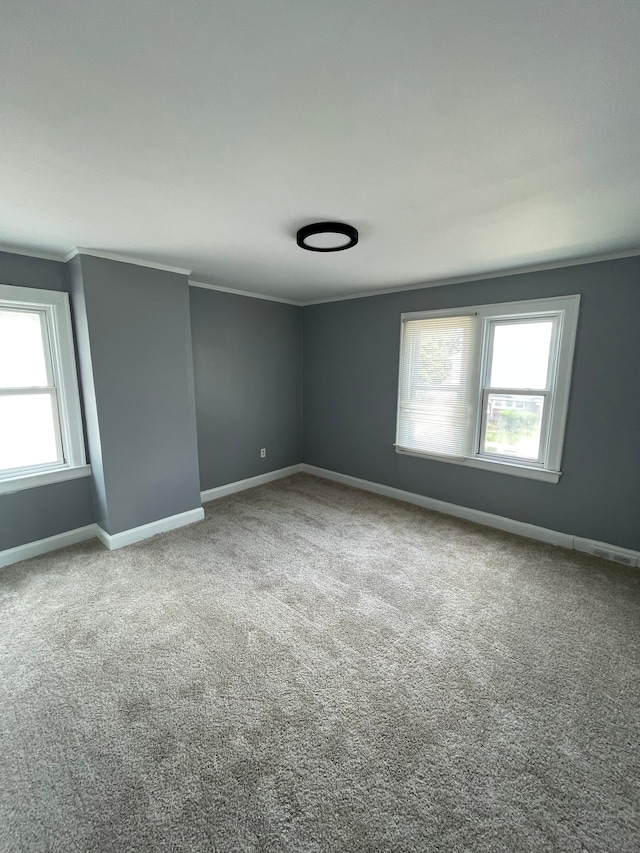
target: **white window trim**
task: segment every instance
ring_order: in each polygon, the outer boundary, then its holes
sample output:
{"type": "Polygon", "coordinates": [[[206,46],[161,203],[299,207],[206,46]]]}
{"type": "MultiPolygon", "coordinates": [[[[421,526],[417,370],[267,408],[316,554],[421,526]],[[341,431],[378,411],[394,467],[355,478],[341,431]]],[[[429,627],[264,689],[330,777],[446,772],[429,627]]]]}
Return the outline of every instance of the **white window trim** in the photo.
{"type": "Polygon", "coordinates": [[[81,465],[83,466],[57,468],[52,470],[36,473],[32,473],[14,477],[10,479],[4,479],[0,481],[0,495],[7,494],[11,494],[16,492],[50,484],[86,477],[91,475],[91,465],[81,465]]]}
{"type": "MultiPolygon", "coordinates": [[[[580,300],[579,294],[543,299],[481,305],[430,311],[403,313],[401,317],[400,355],[403,347],[402,336],[406,322],[440,316],[458,316],[475,314],[481,326],[477,337],[474,361],[476,368],[474,383],[477,390],[475,408],[473,415],[475,426],[470,432],[471,443],[465,456],[457,457],[422,452],[399,446],[396,433],[395,451],[399,454],[454,464],[547,482],[557,483],[562,473],[561,466],[580,300]],[[553,366],[555,386],[549,415],[548,444],[546,451],[546,463],[530,463],[487,458],[474,450],[479,447],[483,383],[489,346],[487,330],[493,320],[525,318],[532,315],[556,314],[561,311],[558,329],[559,343],[556,362],[553,366]]],[[[401,358],[400,360],[398,385],[400,389],[401,358]]],[[[396,415],[396,430],[399,420],[396,415]]]]}
{"type": "Polygon", "coordinates": [[[50,349],[53,382],[57,389],[59,406],[60,436],[64,453],[63,462],[17,469],[0,473],[0,495],[49,483],[89,476],[91,470],[86,461],[82,422],[68,293],[62,292],[0,284],[0,302],[14,309],[22,308],[43,311],[46,317],[46,332],[50,349]]]}

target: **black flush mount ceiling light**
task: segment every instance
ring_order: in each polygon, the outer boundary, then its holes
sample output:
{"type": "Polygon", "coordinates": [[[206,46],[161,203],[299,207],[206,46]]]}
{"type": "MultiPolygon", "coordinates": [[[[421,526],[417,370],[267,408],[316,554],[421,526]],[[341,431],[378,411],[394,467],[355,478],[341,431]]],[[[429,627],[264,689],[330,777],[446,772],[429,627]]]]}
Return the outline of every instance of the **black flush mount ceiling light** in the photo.
{"type": "Polygon", "coordinates": [[[341,251],[355,246],[358,242],[358,232],[356,228],[348,224],[336,222],[321,222],[307,225],[299,229],[297,233],[297,245],[306,250],[318,252],[332,252],[341,251]]]}

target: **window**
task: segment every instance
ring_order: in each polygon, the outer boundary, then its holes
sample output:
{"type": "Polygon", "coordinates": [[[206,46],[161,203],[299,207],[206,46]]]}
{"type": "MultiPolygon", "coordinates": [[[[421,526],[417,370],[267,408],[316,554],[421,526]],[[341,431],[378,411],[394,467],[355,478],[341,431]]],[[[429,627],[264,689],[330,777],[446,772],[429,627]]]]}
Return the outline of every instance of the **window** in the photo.
{"type": "Polygon", "coordinates": [[[396,443],[397,451],[554,482],[558,482],[579,302],[579,295],[550,299],[403,315],[400,363],[396,443]]]}
{"type": "Polygon", "coordinates": [[[0,491],[10,491],[52,481],[86,475],[90,471],[85,464],[84,447],[68,298],[64,293],[5,285],[0,285],[0,491]]]}

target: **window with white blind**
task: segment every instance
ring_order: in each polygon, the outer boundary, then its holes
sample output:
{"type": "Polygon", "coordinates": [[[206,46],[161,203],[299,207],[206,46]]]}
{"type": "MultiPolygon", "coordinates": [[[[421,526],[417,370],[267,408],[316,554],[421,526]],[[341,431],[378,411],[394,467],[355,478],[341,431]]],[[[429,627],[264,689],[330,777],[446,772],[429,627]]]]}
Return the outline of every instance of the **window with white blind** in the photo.
{"type": "Polygon", "coordinates": [[[488,305],[451,310],[406,314],[402,316],[396,448],[400,452],[555,482],[559,479],[579,302],[579,295],[523,302],[488,305]]]}
{"type": "Polygon", "coordinates": [[[66,293],[6,285],[0,285],[0,493],[87,474],[75,362],[68,297],[66,293]]]}

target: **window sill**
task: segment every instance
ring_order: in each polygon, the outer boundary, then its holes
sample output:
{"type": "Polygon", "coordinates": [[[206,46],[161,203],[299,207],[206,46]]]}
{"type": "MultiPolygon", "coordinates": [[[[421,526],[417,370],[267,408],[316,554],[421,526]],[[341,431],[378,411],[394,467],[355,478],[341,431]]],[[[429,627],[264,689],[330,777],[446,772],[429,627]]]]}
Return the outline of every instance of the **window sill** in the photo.
{"type": "Polygon", "coordinates": [[[83,466],[68,467],[14,477],[9,479],[0,480],[0,495],[13,493],[49,484],[86,477],[91,475],[91,465],[81,465],[83,466]]]}
{"type": "Polygon", "coordinates": [[[396,445],[395,448],[397,453],[410,456],[469,467],[546,482],[558,483],[562,472],[506,462],[467,457],[450,457],[433,454],[422,453],[402,448],[396,445]]]}

